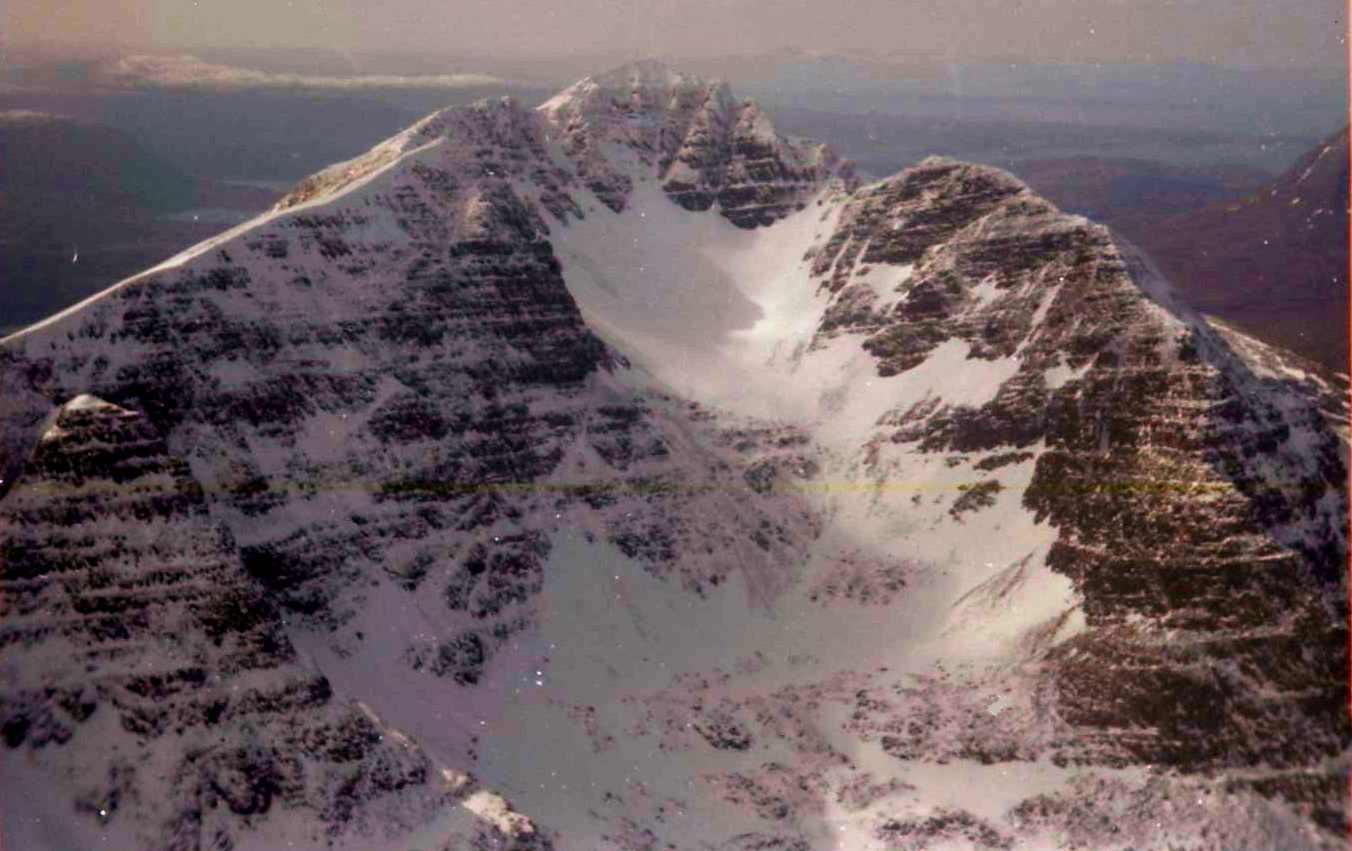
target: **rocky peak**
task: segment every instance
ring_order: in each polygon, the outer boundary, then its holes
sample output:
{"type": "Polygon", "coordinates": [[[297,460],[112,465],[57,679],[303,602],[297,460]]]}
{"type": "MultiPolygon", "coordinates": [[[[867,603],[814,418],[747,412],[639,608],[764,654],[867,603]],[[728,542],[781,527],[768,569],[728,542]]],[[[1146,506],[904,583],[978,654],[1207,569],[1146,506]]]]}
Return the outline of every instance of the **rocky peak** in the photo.
{"type": "Polygon", "coordinates": [[[55,411],[42,432],[31,463],[35,471],[42,475],[69,480],[78,480],[87,477],[106,477],[116,480],[135,477],[144,473],[146,459],[156,459],[164,450],[163,439],[140,414],[110,403],[93,395],[80,394],[55,411]]]}
{"type": "Polygon", "coordinates": [[[623,125],[632,122],[636,128],[660,127],[669,115],[705,110],[728,110],[736,104],[728,85],[720,80],[700,78],[675,71],[659,61],[650,60],[622,66],[604,74],[583,78],[541,105],[538,110],[553,124],[560,125],[579,118],[594,124],[623,125]]]}
{"type": "Polygon", "coordinates": [[[614,210],[623,211],[634,177],[610,156],[618,148],[637,160],[637,174],[655,174],[669,198],[686,209],[700,211],[717,206],[721,214],[740,227],[752,228],[773,223],[801,206],[834,175],[849,176],[830,147],[780,136],[754,101],[738,101],[724,82],[684,75],[654,61],[622,67],[604,75],[583,79],[539,107],[551,137],[561,142],[588,186],[614,210]]]}
{"type": "MultiPolygon", "coordinates": [[[[1058,714],[1077,731],[1055,747],[1057,760],[1155,762],[1190,768],[1223,765],[1310,766],[1346,748],[1346,618],[1340,574],[1346,554],[1345,451],[1310,393],[1238,356],[1210,324],[1178,302],[1147,260],[1100,225],[1062,213],[1001,170],[932,158],[853,195],[812,268],[832,297],[816,341],[824,346],[841,334],[860,334],[882,377],[921,374],[947,346],[966,353],[946,377],[991,374],[990,394],[979,402],[948,402],[940,392],[882,420],[894,429],[870,456],[874,475],[891,476],[918,456],[947,452],[949,465],[959,470],[983,453],[1026,451],[1035,462],[1021,504],[1058,531],[1045,565],[1073,581],[1089,629],[1059,646],[1044,659],[1047,695],[1054,692],[1058,714]],[[1290,654],[1300,645],[1329,648],[1324,655],[1290,654]],[[1206,653],[1178,654],[1179,645],[1207,647],[1206,653]],[[1280,728],[1300,732],[1278,743],[1280,728]],[[1269,691],[1256,682],[1284,684],[1269,691]]],[[[916,753],[915,743],[898,740],[898,752],[916,753]]]]}
{"type": "Polygon", "coordinates": [[[358,157],[331,166],[304,180],[274,205],[274,212],[284,211],[300,205],[338,196],[410,153],[422,149],[439,149],[446,158],[475,151],[479,156],[479,174],[490,176],[509,176],[513,164],[518,173],[524,163],[537,163],[545,158],[543,132],[535,116],[511,97],[484,98],[469,106],[446,108],[433,113],[358,157]]]}

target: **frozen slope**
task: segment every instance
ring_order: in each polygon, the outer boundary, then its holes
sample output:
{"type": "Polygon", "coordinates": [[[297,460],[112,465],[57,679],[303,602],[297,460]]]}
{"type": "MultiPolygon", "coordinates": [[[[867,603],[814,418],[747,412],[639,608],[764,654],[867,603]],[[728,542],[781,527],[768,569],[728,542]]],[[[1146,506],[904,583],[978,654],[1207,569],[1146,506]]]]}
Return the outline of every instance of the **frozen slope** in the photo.
{"type": "MultiPolygon", "coordinates": [[[[783,419],[807,430],[818,447],[815,477],[798,486],[851,540],[919,560],[955,586],[943,657],[1013,663],[1034,711],[1012,730],[902,724],[903,717],[955,700],[940,677],[878,715],[873,730],[909,729],[886,750],[893,756],[1044,759],[1214,768],[1252,760],[1266,768],[1226,786],[1262,790],[1296,782],[1295,806],[1316,824],[1339,824],[1346,749],[1339,566],[1344,552],[1343,448],[1321,418],[1316,395],[1275,374],[1179,304],[1145,258],[1084,220],[1063,215],[1000,172],[937,159],[874,186],[832,191],[772,228],[748,233],[665,209],[657,192],[635,188],[627,211],[652,224],[647,236],[620,224],[611,243],[595,221],[571,227],[556,238],[569,286],[593,325],[678,392],[732,413],[783,419]],[[1326,660],[1289,669],[1293,651],[1313,643],[1327,648],[1326,660]],[[1280,689],[1259,685],[1271,676],[1289,683],[1280,689]],[[1177,653],[1178,641],[1207,650],[1177,653]]],[[[1213,842],[1322,843],[1315,826],[1291,828],[1261,805],[1251,823],[1223,831],[1206,812],[1189,813],[1176,837],[1207,833],[1213,842]]],[[[892,602],[892,614],[933,624],[932,597],[921,613],[892,602]]],[[[899,654],[912,661],[926,657],[915,643],[899,654]]]]}
{"type": "MultiPolygon", "coordinates": [[[[339,810],[277,802],[217,810],[208,824],[160,802],[203,800],[196,774],[156,775],[109,820],[85,807],[70,817],[74,835],[123,830],[151,847],[265,846],[274,839],[358,847],[759,848],[1333,848],[1346,821],[1344,450],[1309,391],[1175,303],[1148,263],[1096,225],[1061,213],[998,170],[935,159],[861,188],[824,148],[777,136],[763,114],[722,87],[644,64],[580,82],[533,112],[503,100],[436,114],[364,156],[316,175],[267,216],[2,343],[5,544],[31,554],[23,578],[7,572],[0,638],[8,680],[0,801],[7,842],[52,842],[10,826],[27,787],[49,785],[54,813],[87,793],[59,767],[226,758],[213,721],[195,715],[152,747],[111,721],[123,683],[104,638],[91,643],[96,670],[50,672],[42,660],[66,652],[58,632],[28,627],[60,612],[44,594],[75,594],[66,547],[30,547],[19,539],[84,541],[67,492],[41,479],[42,438],[58,405],[92,392],[143,423],[196,499],[191,527],[224,529],[223,586],[254,588],[289,651],[276,670],[326,684],[333,707],[352,705],[425,764],[421,811],[388,815],[375,793],[339,810]],[[80,688],[103,694],[92,714],[71,718],[61,695],[80,688]],[[27,716],[62,718],[63,736],[36,741],[27,716]],[[197,828],[157,834],[168,818],[197,828]],[[19,592],[37,601],[16,618],[19,592]]],[[[200,621],[147,590],[138,561],[99,556],[73,562],[126,589],[123,612],[172,612],[188,646],[200,621]]],[[[138,502],[120,497],[90,502],[112,527],[139,529],[138,502]]],[[[268,726],[251,728],[261,748],[295,749],[268,726]]],[[[161,659],[152,629],[130,658],[161,659]]]]}

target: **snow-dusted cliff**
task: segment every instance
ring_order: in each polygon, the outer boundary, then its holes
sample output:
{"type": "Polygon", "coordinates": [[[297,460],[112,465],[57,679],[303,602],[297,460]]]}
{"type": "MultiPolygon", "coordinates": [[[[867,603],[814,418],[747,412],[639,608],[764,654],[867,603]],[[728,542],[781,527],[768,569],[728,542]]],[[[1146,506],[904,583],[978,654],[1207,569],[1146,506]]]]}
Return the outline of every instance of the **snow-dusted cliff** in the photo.
{"type": "Polygon", "coordinates": [[[505,99],[437,113],[363,156],[307,179],[272,212],[1,343],[4,471],[3,728],[0,797],[6,842],[50,848],[77,841],[179,849],[337,843],[354,847],[763,848],[984,847],[1333,848],[1346,822],[1345,450],[1310,386],[1260,343],[1212,327],[1177,303],[1147,260],[1092,222],[1062,214],[1003,171],[936,158],[863,188],[826,148],[777,136],[765,115],[724,87],[644,64],[578,83],[533,111],[505,99]]]}

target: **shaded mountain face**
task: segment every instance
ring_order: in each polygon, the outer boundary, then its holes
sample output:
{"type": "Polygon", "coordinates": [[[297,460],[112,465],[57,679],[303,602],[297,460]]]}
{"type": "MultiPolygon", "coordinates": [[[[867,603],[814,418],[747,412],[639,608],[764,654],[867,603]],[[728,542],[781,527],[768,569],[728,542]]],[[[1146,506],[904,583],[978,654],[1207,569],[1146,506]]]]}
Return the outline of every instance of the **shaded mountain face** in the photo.
{"type": "MultiPolygon", "coordinates": [[[[1117,203],[1105,219],[1150,254],[1188,302],[1201,311],[1219,316],[1264,340],[1285,347],[1339,373],[1347,373],[1347,362],[1348,174],[1348,131],[1344,129],[1325,140],[1279,177],[1251,192],[1177,210],[1167,208],[1182,198],[1156,198],[1149,213],[1134,213],[1130,204],[1117,203]]],[[[1034,186],[1046,186],[1049,196],[1064,204],[1086,199],[1069,187],[1057,187],[1055,174],[1030,174],[1034,186]]]]}
{"type": "MultiPolygon", "coordinates": [[[[296,664],[296,656],[264,587],[247,575],[230,532],[210,517],[201,486],[144,416],[84,394],[64,405],[43,432],[24,475],[25,486],[5,500],[5,742],[50,755],[44,776],[32,777],[21,759],[6,764],[6,783],[29,787],[10,800],[41,797],[55,782],[76,793],[46,841],[78,842],[79,831],[61,822],[82,819],[109,826],[114,844],[139,845],[133,826],[117,816],[128,809],[156,828],[160,847],[191,848],[229,840],[230,822],[276,808],[304,813],[290,832],[309,839],[309,823],[327,823],[332,831],[358,817],[368,801],[376,801],[394,818],[428,819],[449,796],[450,784],[432,772],[427,759],[406,742],[388,738],[376,719],[359,704],[336,701],[325,678],[296,664]]],[[[42,808],[10,804],[6,821],[25,821],[10,837],[41,828],[42,808]]]]}
{"type": "Polygon", "coordinates": [[[109,838],[147,847],[305,847],[810,848],[849,845],[1044,847],[1334,848],[1346,827],[1345,421],[1325,380],[1237,330],[1215,327],[1180,303],[1148,259],[1084,218],[1064,214],[1004,171],[937,158],[862,188],[827,149],[776,135],[765,116],[718,85],[644,64],[580,82],[533,111],[503,99],[435,114],[362,156],[314,175],[265,215],[2,343],[5,584],[0,632],[7,759],[0,803],[38,818],[5,822],[6,841],[37,848],[109,838]]]}

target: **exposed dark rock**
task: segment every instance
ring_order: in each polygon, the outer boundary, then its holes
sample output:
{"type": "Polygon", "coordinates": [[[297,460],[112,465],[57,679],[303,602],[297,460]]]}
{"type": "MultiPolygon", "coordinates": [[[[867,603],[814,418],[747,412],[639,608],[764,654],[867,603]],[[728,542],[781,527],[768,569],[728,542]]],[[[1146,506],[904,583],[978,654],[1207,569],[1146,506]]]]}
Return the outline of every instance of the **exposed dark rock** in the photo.
{"type": "MultiPolygon", "coordinates": [[[[357,709],[334,702],[327,680],[300,667],[265,591],[245,574],[231,538],[208,515],[204,491],[144,416],[90,396],[78,396],[53,416],[21,481],[3,501],[4,538],[3,623],[0,630],[7,689],[0,717],[6,747],[30,749],[52,767],[78,766],[80,778],[104,778],[100,784],[77,792],[74,803],[81,816],[103,824],[129,810],[143,823],[149,813],[171,814],[155,848],[229,847],[232,835],[277,807],[312,807],[329,796],[314,814],[338,833],[369,803],[395,787],[368,783],[341,796],[332,790],[341,772],[369,773],[392,756],[373,723],[357,709]],[[170,770],[170,777],[154,796],[129,796],[136,775],[170,770]],[[110,713],[128,739],[112,739],[97,720],[110,713]],[[238,818],[203,821],[202,812],[218,806],[238,818]],[[304,741],[310,760],[303,764],[291,744],[304,741]]],[[[425,765],[401,784],[420,787],[408,811],[437,806],[439,793],[428,786],[425,765]]],[[[399,756],[417,767],[421,756],[399,756]]]]}
{"type": "Polygon", "coordinates": [[[633,182],[607,162],[600,149],[607,143],[626,145],[646,164],[653,166],[664,192],[675,203],[690,211],[704,211],[714,207],[732,223],[748,229],[771,224],[806,204],[828,178],[839,171],[848,174],[829,147],[780,137],[754,101],[737,102],[723,82],[700,80],[671,72],[657,63],[638,63],[596,78],[586,78],[543,107],[552,135],[559,138],[587,187],[615,212],[624,210],[633,182]]]}

